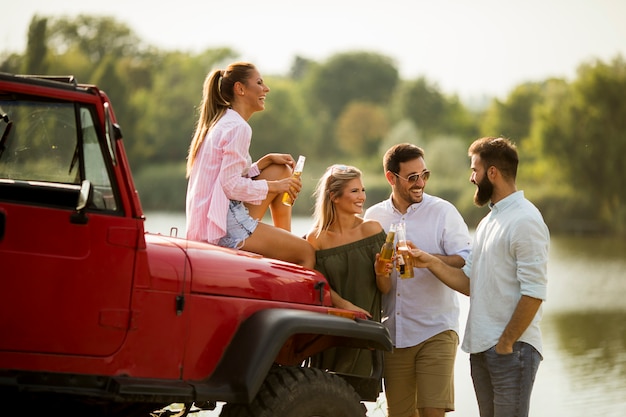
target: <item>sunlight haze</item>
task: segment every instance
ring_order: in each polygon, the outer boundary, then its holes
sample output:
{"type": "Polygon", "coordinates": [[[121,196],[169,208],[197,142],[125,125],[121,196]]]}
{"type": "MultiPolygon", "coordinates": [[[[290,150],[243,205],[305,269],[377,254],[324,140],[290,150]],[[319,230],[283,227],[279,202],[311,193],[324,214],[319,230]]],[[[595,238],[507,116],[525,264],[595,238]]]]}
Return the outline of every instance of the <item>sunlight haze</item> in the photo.
{"type": "Polygon", "coordinates": [[[448,94],[457,94],[464,98],[475,98],[487,95],[504,97],[517,85],[527,81],[541,81],[551,77],[573,79],[580,64],[596,58],[609,62],[619,54],[626,56],[626,0],[473,0],[406,0],[320,0],[313,2],[286,0],[193,1],[181,0],[171,2],[120,0],[95,1],[75,0],[24,0],[7,2],[2,6],[3,24],[0,28],[0,54],[25,51],[29,23],[35,14],[42,17],[76,16],[80,14],[110,16],[127,25],[145,42],[163,49],[197,52],[210,48],[230,47],[239,53],[241,59],[254,62],[264,75],[287,74],[296,56],[322,62],[336,53],[355,51],[370,51],[388,56],[394,60],[402,78],[411,79],[424,76],[448,94]]]}

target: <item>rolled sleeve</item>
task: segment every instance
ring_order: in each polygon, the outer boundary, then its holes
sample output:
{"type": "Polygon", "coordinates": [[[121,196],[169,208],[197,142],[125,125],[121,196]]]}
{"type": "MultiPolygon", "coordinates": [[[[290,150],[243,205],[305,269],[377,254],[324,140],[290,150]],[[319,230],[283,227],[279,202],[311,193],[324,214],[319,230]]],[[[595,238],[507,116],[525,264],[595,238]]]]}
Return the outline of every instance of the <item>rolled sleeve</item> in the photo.
{"type": "Polygon", "coordinates": [[[511,233],[514,237],[512,242],[514,253],[516,253],[516,273],[520,286],[521,294],[546,301],[547,297],[547,264],[549,248],[549,233],[543,223],[532,221],[525,221],[522,229],[511,233]]]}
{"type": "Polygon", "coordinates": [[[248,171],[247,176],[249,178],[253,178],[259,175],[260,175],[261,171],[258,166],[257,162],[254,162],[250,167],[248,171]]]}

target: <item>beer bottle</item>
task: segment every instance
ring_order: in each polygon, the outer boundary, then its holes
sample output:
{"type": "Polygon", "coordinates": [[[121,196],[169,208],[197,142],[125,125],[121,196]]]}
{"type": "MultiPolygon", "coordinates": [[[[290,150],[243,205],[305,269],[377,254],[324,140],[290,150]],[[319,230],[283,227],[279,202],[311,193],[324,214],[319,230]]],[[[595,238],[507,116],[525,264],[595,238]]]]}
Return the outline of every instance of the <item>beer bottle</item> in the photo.
{"type": "Polygon", "coordinates": [[[403,223],[399,224],[397,229],[398,235],[398,245],[397,252],[398,250],[397,262],[398,270],[401,278],[404,279],[409,278],[413,278],[414,274],[412,262],[409,253],[409,248],[407,243],[406,230],[406,225],[403,223]]]}
{"type": "MultiPolygon", "coordinates": [[[[304,156],[300,155],[297,161],[295,168],[294,167],[293,177],[296,178],[300,177],[302,173],[304,164],[306,159],[304,156]]],[[[289,193],[285,192],[282,198],[282,202],[283,204],[288,206],[292,206],[294,202],[292,198],[290,197],[289,193]]]]}
{"type": "Polygon", "coordinates": [[[395,247],[395,235],[396,231],[395,224],[392,224],[387,234],[385,243],[383,245],[380,252],[380,259],[389,262],[391,262],[393,258],[395,247]]]}

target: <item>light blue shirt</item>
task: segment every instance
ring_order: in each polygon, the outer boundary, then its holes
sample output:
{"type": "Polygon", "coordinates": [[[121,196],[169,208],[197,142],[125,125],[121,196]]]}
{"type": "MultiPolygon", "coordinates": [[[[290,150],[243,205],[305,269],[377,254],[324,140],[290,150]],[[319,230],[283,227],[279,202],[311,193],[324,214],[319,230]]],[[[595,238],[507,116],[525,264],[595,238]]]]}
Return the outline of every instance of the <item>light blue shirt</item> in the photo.
{"type": "MultiPolygon", "coordinates": [[[[463,270],[470,279],[470,306],[462,349],[470,354],[482,352],[496,345],[503,331],[510,320],[520,298],[524,295],[546,301],[547,294],[547,264],[550,238],[549,231],[539,210],[524,197],[523,191],[517,191],[495,204],[490,206],[491,210],[480,222],[474,235],[471,254],[463,270]]],[[[530,344],[542,354],[542,339],[539,325],[542,315],[542,306],[519,340],[530,344]]]]}
{"type": "MultiPolygon", "coordinates": [[[[452,330],[459,334],[459,307],[458,294],[444,284],[425,268],[414,268],[414,278],[401,279],[394,268],[392,275],[392,289],[382,296],[383,312],[382,321],[389,331],[395,347],[400,348],[412,347],[446,330],[452,330]]],[[[466,224],[457,209],[450,203],[440,198],[424,193],[422,202],[410,205],[405,213],[400,213],[393,205],[390,198],[369,208],[364,215],[364,219],[374,219],[380,222],[384,229],[388,231],[391,223],[405,222],[406,226],[407,239],[426,252],[445,255],[458,255],[465,259],[469,255],[471,238],[466,224]]]]}

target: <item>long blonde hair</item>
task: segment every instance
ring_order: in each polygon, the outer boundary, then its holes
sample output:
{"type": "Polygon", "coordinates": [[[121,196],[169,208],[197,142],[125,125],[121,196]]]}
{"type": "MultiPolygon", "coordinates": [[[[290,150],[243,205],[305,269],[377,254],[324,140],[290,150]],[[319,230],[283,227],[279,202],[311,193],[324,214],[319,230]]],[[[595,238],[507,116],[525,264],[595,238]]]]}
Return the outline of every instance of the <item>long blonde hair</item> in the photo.
{"type": "Polygon", "coordinates": [[[336,218],[336,211],[332,199],[342,196],[348,182],[354,179],[361,178],[362,173],[358,168],[351,166],[336,164],[327,168],[324,174],[319,180],[314,194],[316,198],[316,202],[314,212],[314,219],[313,230],[316,230],[316,237],[318,237],[322,231],[327,230],[332,225],[336,218]]]}
{"type": "Polygon", "coordinates": [[[234,97],[234,83],[239,82],[245,84],[250,77],[252,72],[257,68],[252,64],[245,62],[236,62],[231,64],[224,70],[216,69],[210,72],[205,79],[203,86],[203,95],[200,107],[200,113],[196,125],[194,134],[188,151],[186,177],[189,178],[198,152],[209,131],[222,116],[231,105],[234,97]]]}

